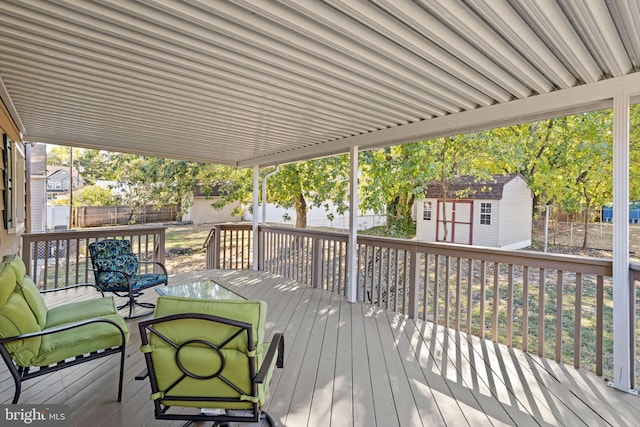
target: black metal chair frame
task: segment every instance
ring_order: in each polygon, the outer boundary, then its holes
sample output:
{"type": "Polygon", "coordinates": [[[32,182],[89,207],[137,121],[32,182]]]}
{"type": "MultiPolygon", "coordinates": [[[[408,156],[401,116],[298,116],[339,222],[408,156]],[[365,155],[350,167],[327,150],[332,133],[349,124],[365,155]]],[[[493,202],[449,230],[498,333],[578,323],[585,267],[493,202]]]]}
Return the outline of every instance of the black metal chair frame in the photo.
{"type": "MultiPolygon", "coordinates": [[[[155,308],[155,304],[151,303],[137,301],[137,298],[143,294],[142,290],[133,290],[132,278],[133,276],[129,275],[124,272],[116,270],[99,270],[102,272],[119,273],[126,279],[129,290],[126,295],[121,292],[123,291],[113,291],[106,289],[103,291],[114,293],[117,297],[128,298],[127,302],[117,307],[117,311],[129,306],[129,314],[124,319],[133,319],[147,315],[150,312],[146,312],[135,316],[132,315],[134,306],[138,306],[151,309],[155,308]]],[[[138,261],[138,264],[155,264],[161,267],[165,276],[168,276],[167,271],[164,265],[158,262],[146,261],[138,261]]],[[[160,283],[157,285],[167,285],[168,280],[165,280],[164,283],[160,283]]],[[[95,268],[90,270],[95,271],[95,268]]]]}
{"type": "MultiPolygon", "coordinates": [[[[149,341],[147,333],[155,335],[176,349],[176,362],[184,375],[165,391],[163,399],[177,401],[187,401],[248,403],[236,398],[231,398],[192,396],[172,396],[169,391],[187,377],[205,380],[219,378],[229,386],[241,394],[244,393],[239,387],[220,375],[225,366],[225,359],[220,349],[245,332],[248,342],[248,350],[251,355],[255,350],[253,339],[253,328],[251,324],[211,315],[195,313],[183,313],[140,322],[139,327],[142,342],[142,346],[148,345],[149,341]],[[182,319],[199,319],[236,327],[238,331],[219,345],[211,342],[202,340],[191,340],[181,344],[177,344],[156,330],[153,325],[182,319]],[[203,344],[215,350],[221,359],[221,366],[218,372],[205,377],[201,377],[188,371],[179,363],[178,354],[181,348],[194,343],[203,344]]],[[[231,422],[256,422],[265,420],[272,426],[276,425],[273,419],[256,403],[252,403],[253,416],[213,415],[202,413],[198,414],[168,413],[171,407],[162,405],[158,399],[154,401],[156,419],[169,420],[188,420],[184,427],[200,421],[213,421],[215,426],[224,426],[231,422]]],[[[276,367],[282,368],[284,355],[284,338],[282,334],[275,333],[259,371],[255,371],[255,356],[247,356],[250,361],[249,366],[250,375],[252,382],[252,395],[258,397],[257,386],[265,381],[268,370],[276,357],[276,367]]],[[[152,392],[156,394],[159,390],[153,367],[152,357],[150,353],[145,353],[145,358],[148,370],[136,376],[136,380],[141,380],[149,376],[152,392]]]]}
{"type": "MultiPolygon", "coordinates": [[[[21,393],[21,386],[24,381],[54,372],[65,368],[94,360],[115,354],[120,353],[120,368],[117,401],[121,402],[122,394],[126,340],[124,332],[119,325],[109,319],[99,318],[94,318],[41,331],[23,334],[17,336],[0,339],[0,354],[13,378],[15,385],[15,390],[12,404],[17,404],[21,393]],[[51,364],[47,366],[37,367],[33,366],[27,367],[19,366],[15,363],[6,347],[6,344],[25,339],[53,334],[67,330],[75,329],[86,325],[96,323],[109,323],[118,329],[121,335],[122,345],[87,354],[83,354],[51,364]]],[[[89,283],[42,291],[40,293],[54,292],[84,286],[97,287],[89,283]]],[[[103,292],[98,288],[101,293],[103,292]]]]}
{"type": "MultiPolygon", "coordinates": [[[[143,290],[133,290],[132,276],[120,270],[98,270],[94,268],[89,269],[97,275],[98,272],[103,273],[119,273],[126,279],[129,291],[125,294],[121,291],[119,291],[104,289],[97,285],[98,288],[102,291],[110,292],[121,298],[128,298],[127,302],[118,306],[117,309],[118,311],[128,306],[129,308],[129,312],[125,319],[133,319],[148,315],[151,312],[147,312],[134,316],[132,315],[134,306],[138,306],[151,309],[156,308],[154,303],[140,302],[136,299],[143,294],[143,290]]],[[[168,285],[168,275],[166,267],[162,263],[155,261],[140,261],[138,258],[138,272],[142,264],[155,265],[159,266],[167,279],[163,283],[159,283],[153,286],[163,285],[168,285]]]]}

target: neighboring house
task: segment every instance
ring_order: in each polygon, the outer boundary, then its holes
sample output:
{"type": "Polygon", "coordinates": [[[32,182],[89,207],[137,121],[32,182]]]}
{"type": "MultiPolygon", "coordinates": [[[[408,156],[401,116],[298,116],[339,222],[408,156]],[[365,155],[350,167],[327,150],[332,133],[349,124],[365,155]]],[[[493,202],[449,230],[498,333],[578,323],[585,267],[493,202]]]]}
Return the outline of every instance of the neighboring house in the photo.
{"type": "MultiPolygon", "coordinates": [[[[59,196],[68,194],[69,190],[69,167],[65,166],[47,166],[47,200],[53,200],[59,196]]],[[[78,176],[78,172],[74,167],[73,172],[73,190],[80,188],[83,184],[83,180],[78,176]]]]}
{"type": "Polygon", "coordinates": [[[96,180],[95,185],[96,186],[101,188],[105,188],[111,190],[112,195],[121,199],[124,199],[125,195],[130,193],[130,189],[128,185],[117,181],[109,180],[96,180]]]}
{"type": "Polygon", "coordinates": [[[531,245],[533,195],[522,175],[517,174],[495,175],[486,180],[479,180],[470,176],[462,176],[455,179],[449,188],[446,203],[442,185],[438,183],[429,184],[423,201],[418,201],[416,236],[418,241],[431,242],[446,242],[471,245],[518,249],[531,245]]]}
{"type": "Polygon", "coordinates": [[[182,216],[182,222],[190,222],[194,224],[200,224],[224,222],[237,222],[243,219],[238,216],[233,216],[232,213],[235,208],[240,206],[239,202],[228,204],[221,209],[216,209],[211,206],[212,203],[220,199],[220,189],[218,185],[212,188],[202,185],[196,185],[196,189],[193,196],[193,204],[189,207],[188,212],[182,216]]]}
{"type": "Polygon", "coordinates": [[[30,147],[29,157],[30,167],[30,228],[29,232],[40,232],[46,230],[47,204],[47,185],[46,144],[37,143],[30,147]]]}

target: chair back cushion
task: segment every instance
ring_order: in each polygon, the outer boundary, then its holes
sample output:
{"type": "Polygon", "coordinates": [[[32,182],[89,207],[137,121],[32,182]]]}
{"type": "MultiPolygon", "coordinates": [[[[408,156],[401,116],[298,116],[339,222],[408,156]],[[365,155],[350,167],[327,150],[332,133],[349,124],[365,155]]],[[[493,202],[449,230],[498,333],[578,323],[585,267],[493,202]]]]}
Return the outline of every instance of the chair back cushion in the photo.
{"type": "Polygon", "coordinates": [[[108,239],[91,243],[89,246],[90,257],[93,265],[96,284],[105,290],[126,290],[128,285],[125,277],[121,272],[129,276],[135,275],[138,269],[138,258],[132,253],[130,241],[126,239],[108,239]]]}
{"type": "Polygon", "coordinates": [[[31,278],[26,275],[26,267],[21,258],[16,255],[11,255],[3,258],[3,262],[6,262],[13,270],[16,277],[16,292],[19,292],[24,298],[35,316],[39,326],[42,330],[45,326],[47,317],[48,309],[40,292],[31,278]]]}
{"type": "Polygon", "coordinates": [[[155,311],[155,318],[188,313],[206,314],[249,324],[253,335],[253,351],[249,350],[247,332],[235,326],[186,317],[153,325],[155,329],[171,342],[170,343],[152,333],[149,339],[149,347],[152,351],[151,358],[159,390],[171,396],[206,397],[220,397],[238,400],[234,403],[206,401],[181,401],[161,400],[164,405],[236,409],[247,409],[252,407],[252,402],[262,404],[264,393],[254,391],[251,374],[251,363],[256,374],[265,351],[262,344],[267,307],[265,301],[241,300],[207,300],[165,296],[158,299],[155,311]],[[176,361],[176,346],[184,345],[178,352],[178,359],[184,369],[201,377],[213,377],[197,379],[185,375],[176,361]],[[167,389],[182,377],[186,377],[168,391],[167,389]],[[225,380],[235,385],[241,392],[228,385],[225,380]],[[219,375],[215,375],[220,370],[219,375]]]}
{"type": "MultiPolygon", "coordinates": [[[[27,333],[40,331],[41,329],[35,316],[29,305],[24,297],[21,293],[16,291],[17,279],[13,268],[6,261],[0,264],[0,338],[8,338],[27,333]]],[[[29,366],[34,358],[38,355],[41,344],[41,337],[12,342],[6,345],[7,349],[16,363],[21,366],[29,366]]]]}

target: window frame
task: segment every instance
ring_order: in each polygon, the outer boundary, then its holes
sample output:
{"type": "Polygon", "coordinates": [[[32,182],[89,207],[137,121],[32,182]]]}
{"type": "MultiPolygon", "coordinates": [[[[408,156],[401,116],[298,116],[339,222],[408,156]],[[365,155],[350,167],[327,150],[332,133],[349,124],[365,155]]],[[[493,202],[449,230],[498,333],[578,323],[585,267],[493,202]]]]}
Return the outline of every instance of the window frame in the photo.
{"type": "Polygon", "coordinates": [[[24,150],[21,145],[12,140],[6,133],[3,133],[3,155],[4,171],[2,179],[4,180],[4,200],[3,223],[4,228],[10,234],[17,234],[23,232],[25,228],[26,216],[26,191],[25,193],[26,183],[25,171],[26,165],[26,158],[24,150]],[[22,192],[17,190],[23,188],[22,192]]]}
{"type": "Polygon", "coordinates": [[[479,217],[479,225],[484,226],[492,226],[492,202],[480,202],[479,217]]]}
{"type": "Polygon", "coordinates": [[[433,216],[432,214],[433,210],[433,206],[432,201],[425,201],[424,200],[423,205],[422,219],[426,221],[431,221],[433,216]]]}

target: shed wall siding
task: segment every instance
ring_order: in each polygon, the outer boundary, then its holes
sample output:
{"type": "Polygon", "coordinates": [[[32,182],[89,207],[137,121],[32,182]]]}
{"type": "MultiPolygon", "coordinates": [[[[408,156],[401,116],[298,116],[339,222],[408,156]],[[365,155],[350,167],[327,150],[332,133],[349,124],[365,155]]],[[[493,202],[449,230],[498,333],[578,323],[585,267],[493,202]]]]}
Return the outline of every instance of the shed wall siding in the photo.
{"type": "Polygon", "coordinates": [[[499,200],[474,200],[473,237],[472,244],[475,246],[483,246],[496,247],[498,244],[499,224],[501,220],[500,215],[500,206],[503,202],[499,200]],[[481,203],[491,203],[492,208],[491,225],[480,225],[481,203]]]}
{"type": "Polygon", "coordinates": [[[416,238],[418,241],[429,242],[436,242],[436,219],[437,199],[420,199],[416,202],[418,205],[416,223],[416,238]],[[432,203],[432,219],[428,221],[423,219],[424,201],[432,203]]]}
{"type": "Polygon", "coordinates": [[[233,216],[232,213],[233,209],[238,206],[238,203],[230,204],[226,205],[223,209],[219,210],[212,208],[211,204],[215,200],[198,197],[194,199],[194,205],[191,206],[189,214],[183,217],[183,220],[189,220],[193,222],[193,224],[202,224],[224,222],[236,222],[241,220],[241,217],[233,216]]]}
{"type": "Polygon", "coordinates": [[[517,177],[505,185],[503,192],[503,199],[500,205],[500,217],[497,247],[521,248],[530,245],[531,241],[532,217],[532,211],[533,199],[531,191],[523,179],[517,177]]]}

